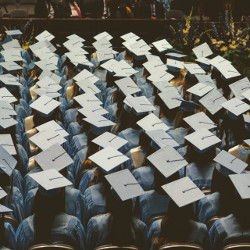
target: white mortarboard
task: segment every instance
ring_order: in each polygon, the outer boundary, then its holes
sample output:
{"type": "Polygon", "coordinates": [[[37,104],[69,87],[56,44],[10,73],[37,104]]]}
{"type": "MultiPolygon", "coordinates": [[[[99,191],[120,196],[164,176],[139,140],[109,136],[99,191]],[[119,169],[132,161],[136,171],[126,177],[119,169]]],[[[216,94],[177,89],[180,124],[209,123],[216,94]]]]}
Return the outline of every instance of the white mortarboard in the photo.
{"type": "Polygon", "coordinates": [[[4,191],[0,185],[0,200],[7,196],[7,193],[5,191],[5,189],[4,191]]]}
{"type": "Polygon", "coordinates": [[[21,51],[22,49],[18,41],[18,40],[15,39],[10,41],[9,42],[2,45],[2,47],[5,48],[3,49],[7,51],[8,50],[17,50],[21,51]]]}
{"type": "Polygon", "coordinates": [[[13,210],[5,206],[0,204],[0,214],[7,213],[9,213],[13,211],[13,210]]]}
{"type": "Polygon", "coordinates": [[[54,88],[36,88],[38,89],[33,89],[32,92],[33,92],[40,96],[47,96],[51,98],[56,98],[60,96],[61,96],[61,94],[57,92],[54,88]]]}
{"type": "Polygon", "coordinates": [[[91,116],[93,117],[89,117],[82,119],[85,121],[93,125],[98,128],[108,127],[111,126],[115,125],[115,123],[102,116],[91,116]]]}
{"type": "Polygon", "coordinates": [[[63,44],[67,49],[71,51],[71,48],[79,48],[83,47],[83,42],[77,38],[73,38],[75,39],[71,39],[63,43],[63,44]]]}
{"type": "Polygon", "coordinates": [[[105,48],[101,50],[98,50],[96,51],[97,59],[99,62],[105,61],[111,59],[115,58],[114,57],[113,51],[112,48],[105,48]]]}
{"type": "Polygon", "coordinates": [[[226,66],[221,66],[218,68],[222,75],[227,79],[228,79],[242,75],[236,70],[236,69],[233,65],[229,64],[225,67],[226,66]]]}
{"type": "Polygon", "coordinates": [[[44,150],[56,144],[57,143],[61,145],[62,144],[67,141],[66,140],[57,130],[57,132],[53,130],[45,130],[47,131],[42,131],[36,134],[29,138],[29,140],[43,150],[44,150]]]}
{"type": "Polygon", "coordinates": [[[114,72],[113,67],[113,65],[117,64],[119,62],[114,59],[111,59],[106,62],[102,64],[101,63],[101,67],[109,71],[110,72],[114,72]]]}
{"type": "Polygon", "coordinates": [[[223,150],[214,158],[214,161],[220,164],[230,170],[234,173],[238,174],[242,173],[245,168],[246,168],[248,164],[239,159],[233,155],[223,150]]]}
{"type": "Polygon", "coordinates": [[[224,67],[226,67],[226,65],[230,65],[231,63],[231,62],[224,58],[220,56],[218,56],[214,57],[214,58],[210,60],[210,64],[219,69],[219,68],[224,67]]]}
{"type": "Polygon", "coordinates": [[[90,66],[90,67],[94,65],[89,61],[84,52],[80,51],[81,52],[73,50],[75,51],[72,51],[64,54],[70,59],[70,60],[72,64],[74,64],[76,66],[79,64],[83,65],[90,66]]]}
{"type": "Polygon", "coordinates": [[[212,146],[217,144],[218,143],[222,141],[215,135],[207,129],[205,128],[203,128],[198,130],[186,136],[185,135],[185,139],[195,146],[200,151],[202,151],[208,149],[212,146]]]}
{"type": "Polygon", "coordinates": [[[50,169],[48,170],[42,171],[37,173],[29,174],[29,176],[47,191],[56,189],[61,188],[72,185],[72,183],[60,173],[56,170],[54,169],[50,169]]]}
{"type": "Polygon", "coordinates": [[[163,71],[161,72],[166,72],[167,68],[165,64],[160,60],[151,60],[153,61],[149,61],[143,64],[143,65],[150,74],[152,74],[157,71],[158,72],[163,71]]]}
{"type": "Polygon", "coordinates": [[[30,107],[46,115],[50,114],[51,112],[59,106],[61,105],[61,103],[47,96],[41,96],[30,105],[30,107]]]}
{"type": "Polygon", "coordinates": [[[89,106],[82,108],[78,109],[78,113],[79,112],[85,116],[88,117],[95,116],[99,116],[99,117],[101,116],[110,113],[107,110],[100,106],[94,105],[89,105],[89,106]]]}
{"type": "Polygon", "coordinates": [[[179,145],[169,134],[164,131],[160,129],[161,130],[154,130],[146,131],[147,135],[161,148],[166,147],[164,146],[178,147],[179,145]]]}
{"type": "Polygon", "coordinates": [[[168,91],[170,89],[168,88],[172,88],[174,86],[167,81],[156,81],[158,82],[153,82],[153,84],[159,91],[164,92],[168,91]]]}
{"type": "Polygon", "coordinates": [[[201,74],[205,74],[206,73],[198,64],[192,63],[185,63],[184,65],[188,72],[193,75],[201,74]]]}
{"type": "Polygon", "coordinates": [[[250,139],[247,139],[243,141],[246,143],[249,147],[250,145],[250,139]]]}
{"type": "Polygon", "coordinates": [[[178,53],[170,52],[165,55],[168,56],[172,58],[181,58],[186,57],[186,55],[178,53]]]}
{"type": "Polygon", "coordinates": [[[54,70],[58,69],[57,65],[56,65],[52,62],[49,60],[43,60],[35,62],[36,65],[43,70],[53,71],[54,70]]]}
{"type": "Polygon", "coordinates": [[[129,33],[122,35],[121,38],[125,41],[137,40],[141,38],[132,32],[129,32],[129,33]]]}
{"type": "Polygon", "coordinates": [[[175,87],[171,88],[168,88],[170,89],[166,92],[159,93],[159,95],[160,97],[169,109],[172,109],[180,106],[183,99],[179,92],[178,91],[175,87]]]}
{"type": "Polygon", "coordinates": [[[117,63],[113,65],[113,71],[116,73],[115,76],[123,77],[127,77],[132,75],[138,72],[139,71],[134,70],[125,60],[122,60],[117,63]]]}
{"type": "Polygon", "coordinates": [[[150,54],[149,50],[151,50],[151,48],[143,39],[139,39],[141,40],[135,41],[136,40],[128,41],[124,42],[123,44],[128,50],[132,52],[137,56],[144,56],[150,54]]]}
{"type": "Polygon", "coordinates": [[[15,37],[18,36],[18,37],[22,35],[23,33],[19,30],[7,30],[5,31],[7,35],[15,37]]]}
{"type": "Polygon", "coordinates": [[[124,169],[111,174],[105,176],[105,177],[110,184],[118,195],[122,201],[125,201],[139,196],[145,193],[144,192],[144,191],[140,185],[132,174],[128,169],[124,169]]]}
{"type": "Polygon", "coordinates": [[[56,66],[58,62],[59,58],[58,57],[55,53],[52,53],[48,48],[44,48],[40,50],[36,50],[35,53],[36,57],[40,58],[41,61],[45,61],[50,62],[54,65],[56,66]]]}
{"type": "Polygon", "coordinates": [[[99,33],[98,35],[94,36],[94,39],[97,40],[97,41],[102,39],[105,38],[109,41],[114,38],[109,34],[109,33],[105,31],[106,32],[99,33]]]}
{"type": "Polygon", "coordinates": [[[94,94],[94,95],[99,93],[102,91],[92,83],[91,80],[87,79],[79,81],[76,82],[76,84],[86,93],[94,94]]]}
{"type": "Polygon", "coordinates": [[[173,48],[171,44],[169,44],[169,42],[165,39],[163,39],[152,43],[159,52],[162,52],[168,50],[166,49],[171,49],[173,48]]]}
{"type": "Polygon", "coordinates": [[[191,87],[192,88],[187,89],[187,92],[191,93],[199,97],[202,97],[215,88],[210,85],[209,85],[202,83],[198,83],[191,87]]]}
{"type": "Polygon", "coordinates": [[[68,40],[77,40],[83,42],[85,42],[85,39],[81,37],[76,34],[73,34],[66,37],[68,40]]]}
{"type": "Polygon", "coordinates": [[[230,99],[230,100],[223,103],[221,105],[230,112],[234,114],[236,116],[238,116],[242,114],[250,109],[250,105],[249,105],[246,103],[235,97],[235,98],[230,99]]]}
{"type": "Polygon", "coordinates": [[[8,61],[10,62],[0,62],[0,66],[1,66],[7,70],[10,71],[14,71],[22,69],[22,67],[17,64],[17,63],[13,61],[8,61]]]}
{"type": "Polygon", "coordinates": [[[243,116],[244,122],[250,124],[250,115],[243,114],[243,116]]]}
{"type": "Polygon", "coordinates": [[[137,93],[141,91],[139,87],[136,84],[130,77],[125,77],[127,78],[123,78],[119,80],[115,81],[116,84],[123,93],[125,96],[130,95],[137,93]]]}
{"type": "Polygon", "coordinates": [[[54,82],[59,84],[61,80],[61,77],[50,71],[46,70],[42,71],[42,72],[38,78],[40,80],[41,80],[46,77],[47,77],[51,78],[54,82]]]}
{"type": "Polygon", "coordinates": [[[218,90],[214,89],[200,99],[199,100],[200,103],[213,115],[218,112],[218,111],[222,109],[222,108],[221,104],[226,102],[227,100],[218,90]]]}
{"type": "Polygon", "coordinates": [[[166,146],[166,147],[160,149],[154,153],[147,157],[147,158],[163,175],[167,178],[169,177],[187,165],[188,165],[188,163],[175,149],[170,146],[166,146]]]}
{"type": "Polygon", "coordinates": [[[216,124],[203,112],[199,112],[199,113],[194,114],[183,119],[189,126],[195,130],[198,130],[202,128],[205,128],[209,130],[215,128],[216,128],[216,124]]]}
{"type": "Polygon", "coordinates": [[[63,148],[62,146],[58,144],[55,144],[40,153],[34,157],[35,160],[38,164],[43,170],[54,169],[55,169],[58,171],[60,171],[66,167],[73,163],[73,161],[71,158],[63,148]]]}
{"type": "Polygon", "coordinates": [[[136,112],[138,114],[152,111],[156,110],[156,109],[145,96],[141,96],[139,97],[135,97],[130,99],[129,102],[132,107],[136,112]]]}
{"type": "Polygon", "coordinates": [[[93,45],[96,50],[100,50],[107,49],[112,47],[112,44],[105,38],[98,40],[97,41],[93,43],[93,45]]]}
{"type": "Polygon", "coordinates": [[[95,138],[92,142],[104,148],[109,147],[111,147],[118,150],[120,148],[126,144],[128,143],[128,141],[120,137],[108,132],[106,132],[101,135],[95,138]]]}
{"type": "Polygon", "coordinates": [[[78,102],[81,106],[85,108],[85,107],[90,106],[99,106],[103,104],[94,94],[86,93],[84,94],[82,94],[74,97],[74,100],[78,102]]]}
{"type": "Polygon", "coordinates": [[[4,114],[1,113],[0,116],[0,126],[5,129],[6,128],[16,125],[18,122],[13,118],[8,115],[4,114]]]}
{"type": "Polygon", "coordinates": [[[17,154],[12,138],[10,134],[0,134],[0,145],[11,155],[15,155],[17,154]]]}
{"type": "Polygon", "coordinates": [[[129,158],[114,148],[110,147],[107,147],[90,156],[89,159],[99,166],[100,167],[106,172],[110,172],[113,169],[129,159],[129,158]]]}
{"type": "Polygon", "coordinates": [[[46,76],[44,77],[38,81],[37,80],[36,85],[42,88],[52,88],[56,90],[57,92],[60,89],[61,89],[60,82],[56,81],[50,77],[48,76],[46,76]],[[58,86],[60,87],[59,89],[58,86]]]}
{"type": "Polygon", "coordinates": [[[15,158],[11,155],[0,145],[0,169],[5,172],[8,176],[12,176],[11,175],[16,166],[17,162],[15,158]]]}
{"type": "Polygon", "coordinates": [[[210,65],[210,62],[211,60],[205,57],[201,57],[201,58],[195,60],[198,62],[202,64],[209,65],[210,65]]]}
{"type": "Polygon", "coordinates": [[[47,40],[43,41],[41,41],[34,44],[29,47],[32,51],[34,54],[35,52],[35,51],[40,49],[42,48],[46,48],[50,50],[51,52],[55,52],[56,50],[56,49],[53,45],[52,43],[47,40]]]}
{"type": "Polygon", "coordinates": [[[184,62],[168,58],[167,61],[167,65],[168,67],[172,67],[180,69],[184,69],[184,62]]]}
{"type": "Polygon", "coordinates": [[[244,99],[244,96],[242,95],[245,91],[250,90],[250,82],[246,76],[245,78],[244,78],[229,85],[229,86],[231,90],[234,94],[234,96],[241,100],[244,99]]]}
{"type": "Polygon", "coordinates": [[[4,75],[0,75],[0,81],[1,81],[6,85],[21,86],[21,85],[18,78],[14,76],[11,74],[2,74],[4,75]]]}
{"type": "Polygon", "coordinates": [[[3,87],[4,88],[0,88],[0,100],[7,101],[8,103],[12,103],[17,101],[17,100],[10,92],[7,88],[3,87]]]}
{"type": "Polygon", "coordinates": [[[176,204],[179,207],[183,207],[187,205],[197,201],[205,197],[203,193],[188,176],[164,185],[162,186],[163,190],[167,193],[176,204]]]}
{"type": "Polygon", "coordinates": [[[10,103],[6,100],[1,99],[1,96],[0,98],[0,113],[3,115],[9,116],[13,115],[17,115],[16,111],[14,109],[10,103]]]}
{"type": "Polygon", "coordinates": [[[246,90],[246,91],[242,93],[242,96],[248,100],[250,100],[250,90],[246,90]]]}
{"type": "Polygon", "coordinates": [[[237,191],[243,200],[244,199],[250,199],[250,179],[248,174],[233,174],[228,176],[230,177],[230,178],[237,191]]]}
{"type": "Polygon", "coordinates": [[[158,130],[162,129],[161,130],[165,131],[169,130],[169,127],[161,120],[155,115],[152,113],[150,114],[149,114],[145,117],[138,121],[137,123],[142,129],[146,131],[158,130]]]}
{"type": "Polygon", "coordinates": [[[46,30],[44,31],[34,38],[36,38],[36,40],[41,41],[45,41],[45,40],[49,41],[53,40],[55,36],[50,33],[46,30]]]}
{"type": "Polygon", "coordinates": [[[59,134],[63,137],[67,137],[69,134],[57,123],[53,120],[50,121],[45,123],[41,125],[36,127],[36,128],[39,132],[43,131],[52,130],[59,134]]]}
{"type": "Polygon", "coordinates": [[[210,76],[208,75],[203,75],[197,74],[199,75],[195,75],[195,76],[198,80],[200,83],[206,84],[211,86],[215,88],[216,88],[216,86],[214,82],[210,76]]]}
{"type": "Polygon", "coordinates": [[[197,58],[200,58],[207,57],[213,54],[213,53],[208,44],[206,43],[204,43],[194,48],[193,51],[197,58]]]}
{"type": "Polygon", "coordinates": [[[88,71],[89,70],[84,69],[73,78],[75,81],[79,81],[83,80],[88,79],[93,83],[96,83],[99,79],[99,78],[95,76],[95,75],[88,71]]]}
{"type": "Polygon", "coordinates": [[[165,71],[156,71],[151,75],[148,78],[146,78],[154,83],[154,82],[158,82],[167,81],[165,82],[172,80],[174,77],[175,76],[165,71]]]}

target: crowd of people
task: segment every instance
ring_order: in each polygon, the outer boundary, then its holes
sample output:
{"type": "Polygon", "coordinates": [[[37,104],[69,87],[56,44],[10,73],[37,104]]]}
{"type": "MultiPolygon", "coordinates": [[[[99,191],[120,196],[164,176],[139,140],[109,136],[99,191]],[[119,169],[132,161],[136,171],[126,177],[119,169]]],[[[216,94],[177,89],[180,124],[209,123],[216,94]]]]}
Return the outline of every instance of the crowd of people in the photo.
{"type": "MultiPolygon", "coordinates": [[[[149,44],[132,32],[120,37],[125,48],[118,52],[112,49],[112,37],[107,31],[94,36],[95,53],[90,54],[84,46],[85,39],[72,33],[61,46],[68,51],[58,56],[53,34],[45,31],[36,36],[36,42],[24,51],[19,42],[20,30],[6,31],[7,36],[1,45],[0,68],[0,246],[9,249],[25,250],[37,244],[66,244],[75,249],[94,249],[102,245],[133,246],[140,250],[158,249],[165,244],[181,243],[198,245],[203,249],[219,250],[230,243],[250,243],[250,179],[248,175],[250,170],[250,81],[235,69],[231,62],[215,54],[205,42],[192,50],[197,60],[192,62],[186,60],[187,55],[173,48],[163,36],[149,44]]],[[[75,13],[79,12],[73,1],[68,10],[75,13]]]]}

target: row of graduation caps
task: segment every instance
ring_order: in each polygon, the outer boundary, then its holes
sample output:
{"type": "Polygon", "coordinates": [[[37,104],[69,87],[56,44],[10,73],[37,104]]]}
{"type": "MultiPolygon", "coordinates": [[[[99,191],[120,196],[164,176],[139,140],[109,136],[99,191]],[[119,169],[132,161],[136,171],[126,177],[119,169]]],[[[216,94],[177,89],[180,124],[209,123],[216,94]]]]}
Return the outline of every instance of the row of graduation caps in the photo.
{"type": "MultiPolygon", "coordinates": [[[[228,101],[223,96],[215,87],[211,79],[198,64],[184,64],[180,59],[186,56],[176,51],[168,52],[167,66],[163,63],[159,57],[151,55],[149,45],[133,33],[129,33],[121,37],[126,41],[122,44],[139,58],[147,56],[148,61],[142,65],[152,74],[147,78],[160,90],[159,95],[170,110],[183,105],[191,108],[198,104],[183,100],[182,95],[168,82],[174,77],[165,69],[179,70],[185,67],[190,75],[194,75],[199,79],[199,83],[187,90],[198,98],[200,103],[213,115],[224,107],[231,116],[239,116],[249,110],[250,106],[241,100],[245,98],[250,100],[250,83],[246,77],[230,85],[235,97],[228,101]]],[[[133,97],[132,95],[141,91],[130,77],[138,72],[123,60],[119,62],[113,59],[115,53],[110,42],[112,36],[106,32],[104,32],[94,37],[97,41],[92,44],[96,49],[97,58],[103,68],[122,79],[115,81],[119,89],[126,97],[124,101],[124,108],[139,115],[150,113],[137,123],[159,147],[160,149],[147,158],[166,178],[170,176],[189,163],[174,149],[180,145],[167,134],[168,126],[152,113],[156,109],[145,96],[133,97]]],[[[84,120],[89,123],[96,129],[104,129],[104,133],[92,141],[103,149],[88,158],[98,165],[106,174],[106,178],[112,187],[123,201],[142,195],[144,191],[128,169],[116,171],[120,164],[128,160],[118,149],[127,143],[127,141],[106,131],[107,128],[115,124],[101,115],[108,113],[102,106],[102,102],[94,95],[101,91],[94,84],[98,81],[97,77],[85,69],[73,78],[78,85],[85,93],[73,98],[84,108],[78,110],[85,116],[84,120]]],[[[70,181],[61,175],[59,171],[70,165],[73,161],[61,145],[66,141],[67,132],[62,129],[54,120],[37,127],[39,133],[29,139],[43,151],[35,156],[35,160],[43,171],[29,175],[47,191],[71,185],[70,181]]],[[[42,95],[29,106],[43,115],[48,115],[62,103],[52,99],[61,96],[57,91],[61,88],[57,81],[53,80],[51,71],[56,70],[58,57],[54,53],[56,49],[50,41],[55,37],[45,30],[35,38],[39,41],[30,47],[33,53],[42,60],[34,63],[45,72],[44,77],[37,82],[39,88],[37,94],[42,95]]],[[[205,113],[199,112],[184,119],[194,131],[185,137],[199,152],[207,150],[212,146],[220,143],[220,139],[209,130],[217,127],[205,113]]],[[[248,165],[225,151],[221,151],[214,160],[220,164],[231,173],[230,178],[242,199],[250,199],[250,181],[247,175],[241,174],[248,165]]],[[[187,205],[204,197],[203,193],[188,176],[163,186],[163,188],[179,207],[187,205]]],[[[240,75],[230,62],[219,56],[210,59],[206,58],[213,54],[208,45],[205,43],[193,49],[198,61],[202,65],[211,65],[219,70],[227,80],[240,75]]],[[[16,30],[7,32],[11,39],[2,45],[4,50],[0,53],[4,56],[5,62],[0,63],[7,71],[14,71],[21,68],[16,62],[22,60],[21,53],[22,49],[17,39],[22,33],[16,30]]],[[[12,116],[16,114],[11,104],[17,100],[6,88],[0,88],[0,127],[7,128],[18,123],[12,116]]],[[[82,48],[85,40],[77,35],[71,35],[63,45],[71,51],[65,54],[74,65],[83,64],[90,66],[94,65],[86,58],[87,52],[82,48]]],[[[17,163],[12,155],[16,154],[12,140],[10,135],[1,135],[0,156],[1,168],[10,176],[17,163]]],[[[0,75],[0,81],[7,85],[20,85],[19,79],[11,74],[0,75]]],[[[157,50],[163,53],[173,47],[164,39],[153,43],[157,50]]],[[[1,205],[0,212],[5,213],[12,211],[1,205]]],[[[0,189],[0,199],[6,196],[5,190],[0,189]]],[[[244,115],[246,123],[250,122],[250,116],[244,115]]],[[[245,142],[250,146],[250,140],[246,138],[245,142]]]]}

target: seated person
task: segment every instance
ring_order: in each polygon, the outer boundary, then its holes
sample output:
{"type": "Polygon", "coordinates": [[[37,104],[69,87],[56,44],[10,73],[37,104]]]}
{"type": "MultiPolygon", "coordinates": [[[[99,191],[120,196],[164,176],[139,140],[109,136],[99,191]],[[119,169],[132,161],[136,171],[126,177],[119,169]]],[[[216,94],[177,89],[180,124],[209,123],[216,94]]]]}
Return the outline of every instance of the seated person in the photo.
{"type": "Polygon", "coordinates": [[[59,4],[58,9],[59,14],[58,15],[63,18],[82,18],[82,3],[80,1],[70,0],[61,0],[63,1],[59,4]]]}
{"type": "Polygon", "coordinates": [[[37,0],[35,7],[35,17],[40,18],[54,18],[58,17],[58,3],[57,5],[56,1],[50,0],[37,0]]]}

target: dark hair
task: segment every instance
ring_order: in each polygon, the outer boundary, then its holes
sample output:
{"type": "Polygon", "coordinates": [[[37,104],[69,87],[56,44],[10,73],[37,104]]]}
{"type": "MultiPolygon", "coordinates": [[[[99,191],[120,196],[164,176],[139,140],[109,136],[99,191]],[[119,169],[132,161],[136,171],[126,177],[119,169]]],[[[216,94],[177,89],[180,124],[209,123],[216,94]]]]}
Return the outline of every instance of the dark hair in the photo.
{"type": "Polygon", "coordinates": [[[157,238],[156,238],[154,243],[157,245],[157,248],[167,242],[168,243],[178,243],[187,242],[189,236],[191,232],[191,228],[190,219],[192,219],[193,213],[193,208],[192,204],[183,207],[179,207],[171,200],[168,206],[168,210],[165,216],[162,220],[161,225],[161,230],[157,238]]]}
{"type": "Polygon", "coordinates": [[[42,194],[39,190],[36,194],[33,207],[34,219],[34,242],[35,244],[44,243],[49,243],[50,241],[51,235],[51,231],[56,215],[57,215],[62,212],[65,212],[65,188],[62,188],[59,193],[49,197],[42,194]]]}
{"type": "Polygon", "coordinates": [[[4,214],[0,214],[0,246],[1,248],[3,246],[8,247],[9,243],[8,245],[8,240],[5,234],[5,228],[4,223],[5,219],[4,214]]]}

